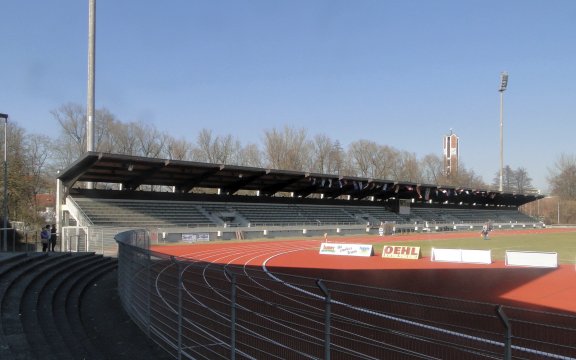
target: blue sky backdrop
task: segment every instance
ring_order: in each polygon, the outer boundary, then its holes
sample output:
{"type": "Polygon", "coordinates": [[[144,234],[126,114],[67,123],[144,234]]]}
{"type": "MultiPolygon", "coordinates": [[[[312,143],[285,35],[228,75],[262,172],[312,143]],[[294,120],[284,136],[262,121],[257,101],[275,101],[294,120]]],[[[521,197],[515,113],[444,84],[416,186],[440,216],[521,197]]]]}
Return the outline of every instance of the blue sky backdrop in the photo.
{"type": "MultiPolygon", "coordinates": [[[[363,139],[415,153],[419,158],[432,153],[441,155],[442,137],[452,129],[459,136],[461,161],[490,184],[498,171],[500,155],[499,78],[503,70],[511,76],[504,98],[504,163],[514,168],[525,167],[537,187],[546,192],[548,171],[561,154],[574,154],[576,112],[576,0],[537,1],[375,0],[349,1],[325,0],[223,0],[219,1],[173,0],[165,1],[97,0],[96,108],[107,108],[123,122],[142,121],[172,135],[194,142],[199,129],[208,128],[216,135],[234,135],[242,144],[261,143],[265,130],[287,126],[307,129],[309,135],[325,134],[344,145],[363,139]]],[[[2,1],[0,29],[0,110],[29,132],[57,136],[59,128],[49,112],[69,102],[86,104],[88,0],[22,1],[2,1]]]]}

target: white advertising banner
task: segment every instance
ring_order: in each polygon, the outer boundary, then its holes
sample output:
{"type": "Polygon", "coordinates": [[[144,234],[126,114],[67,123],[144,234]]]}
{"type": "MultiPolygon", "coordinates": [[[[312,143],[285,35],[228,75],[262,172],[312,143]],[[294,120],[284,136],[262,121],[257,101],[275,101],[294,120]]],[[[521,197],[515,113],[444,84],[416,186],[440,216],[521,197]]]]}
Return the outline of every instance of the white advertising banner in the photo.
{"type": "Polygon", "coordinates": [[[491,250],[462,250],[462,262],[465,263],[490,264],[492,263],[491,254],[491,250]]]}
{"type": "Polygon", "coordinates": [[[373,255],[373,249],[372,245],[352,244],[323,243],[322,242],[320,249],[320,254],[333,255],[356,256],[363,256],[368,257],[373,255]]]}
{"type": "Polygon", "coordinates": [[[395,246],[385,245],[382,250],[382,258],[393,258],[414,259],[419,259],[420,255],[420,247],[412,246],[395,246]]]}
{"type": "Polygon", "coordinates": [[[185,242],[190,243],[204,241],[209,241],[210,239],[209,233],[182,233],[182,241],[185,242]]]}
{"type": "Polygon", "coordinates": [[[439,249],[433,248],[432,251],[431,260],[434,261],[457,262],[461,262],[461,250],[459,249],[439,249]]]}
{"type": "Polygon", "coordinates": [[[484,264],[492,264],[491,254],[491,250],[479,250],[457,249],[439,249],[433,248],[431,257],[431,261],[463,263],[484,264]]]}
{"type": "Polygon", "coordinates": [[[506,255],[505,260],[506,266],[516,266],[539,267],[545,267],[554,268],[558,267],[557,252],[540,252],[518,251],[506,251],[506,255]]]}

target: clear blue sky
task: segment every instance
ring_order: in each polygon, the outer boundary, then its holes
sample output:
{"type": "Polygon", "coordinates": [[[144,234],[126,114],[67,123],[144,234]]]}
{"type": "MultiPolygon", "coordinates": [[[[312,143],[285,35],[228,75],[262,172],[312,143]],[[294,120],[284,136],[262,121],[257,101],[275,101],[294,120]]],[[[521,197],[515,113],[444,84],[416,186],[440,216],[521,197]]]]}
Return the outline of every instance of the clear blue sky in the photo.
{"type": "MultiPolygon", "coordinates": [[[[97,0],[96,108],[107,108],[123,122],[141,121],[152,124],[161,131],[194,142],[199,129],[212,129],[216,135],[233,135],[243,143],[260,143],[265,130],[287,126],[307,129],[309,135],[324,134],[346,145],[361,138],[415,153],[418,157],[442,151],[441,138],[452,129],[460,138],[460,156],[465,165],[490,183],[498,171],[500,158],[499,77],[502,70],[511,74],[504,107],[504,162],[513,168],[526,167],[535,186],[547,192],[548,170],[561,153],[574,154],[576,122],[576,0],[461,1],[313,0],[224,0],[220,1],[172,0],[167,1],[97,0]]],[[[3,1],[0,7],[0,110],[29,132],[57,136],[59,127],[49,112],[68,102],[86,104],[88,0],[23,1],[3,1]]]]}

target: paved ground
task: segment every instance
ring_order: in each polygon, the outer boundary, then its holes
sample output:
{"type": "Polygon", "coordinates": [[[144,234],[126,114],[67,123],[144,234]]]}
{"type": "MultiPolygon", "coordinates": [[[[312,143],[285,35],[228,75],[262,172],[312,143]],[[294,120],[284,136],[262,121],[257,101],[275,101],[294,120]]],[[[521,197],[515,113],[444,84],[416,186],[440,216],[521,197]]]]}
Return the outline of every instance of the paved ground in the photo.
{"type": "Polygon", "coordinates": [[[87,290],[81,308],[83,321],[89,338],[104,354],[109,359],[154,360],[174,359],[158,346],[148,339],[144,333],[134,324],[122,307],[117,291],[117,270],[107,274],[87,290]]]}

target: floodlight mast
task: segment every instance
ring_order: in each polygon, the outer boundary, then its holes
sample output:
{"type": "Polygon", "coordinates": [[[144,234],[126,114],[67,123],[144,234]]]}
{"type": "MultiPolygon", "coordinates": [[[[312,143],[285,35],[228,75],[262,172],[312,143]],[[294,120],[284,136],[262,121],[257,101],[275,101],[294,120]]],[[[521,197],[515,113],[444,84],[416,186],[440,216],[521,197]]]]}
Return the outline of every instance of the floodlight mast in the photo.
{"type": "Polygon", "coordinates": [[[96,13],[95,15],[96,7],[96,0],[89,0],[89,18],[88,41],[88,74],[87,109],[87,137],[86,141],[87,147],[86,151],[94,151],[94,126],[95,104],[94,96],[95,90],[95,35],[96,37],[95,29],[96,13]]]}
{"type": "Polygon", "coordinates": [[[503,136],[503,104],[504,98],[503,94],[507,87],[508,83],[508,72],[502,72],[500,78],[500,90],[499,88],[500,96],[500,163],[499,186],[499,191],[502,192],[503,190],[503,170],[504,166],[503,155],[503,143],[504,145],[503,136]]]}
{"type": "MultiPolygon", "coordinates": [[[[95,115],[95,102],[94,98],[95,94],[95,48],[96,26],[96,0],[89,0],[88,38],[88,60],[87,99],[86,140],[86,151],[94,151],[95,149],[94,121],[95,115]]],[[[88,181],[87,186],[88,190],[93,188],[93,183],[88,181]]]]}

